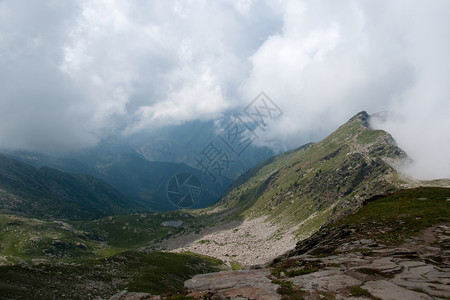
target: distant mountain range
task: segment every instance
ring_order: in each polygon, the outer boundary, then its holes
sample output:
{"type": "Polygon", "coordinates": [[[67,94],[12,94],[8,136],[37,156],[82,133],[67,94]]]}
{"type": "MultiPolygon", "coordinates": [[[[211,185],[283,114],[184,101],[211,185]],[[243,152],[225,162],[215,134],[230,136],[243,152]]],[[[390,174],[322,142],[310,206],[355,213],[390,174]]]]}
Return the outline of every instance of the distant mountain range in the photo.
{"type": "Polygon", "coordinates": [[[219,144],[215,126],[213,122],[193,122],[180,126],[176,126],[160,129],[150,133],[141,133],[130,136],[105,139],[96,147],[71,153],[55,155],[23,151],[6,151],[4,155],[39,168],[44,166],[73,174],[86,174],[101,179],[128,198],[139,203],[152,210],[161,211],[188,207],[173,204],[167,194],[167,184],[178,174],[192,174],[201,184],[201,191],[200,198],[188,208],[206,207],[217,202],[233,181],[237,177],[259,162],[273,155],[272,149],[251,146],[239,157],[228,153],[230,162],[219,174],[215,171],[214,178],[208,174],[196,160],[200,156],[200,152],[211,142],[219,144]]]}
{"type": "Polygon", "coordinates": [[[19,213],[29,216],[42,218],[91,219],[109,215],[129,213],[140,210],[146,210],[145,206],[135,201],[126,198],[106,183],[89,175],[73,175],[46,167],[39,169],[21,162],[0,155],[0,210],[19,213]]]}

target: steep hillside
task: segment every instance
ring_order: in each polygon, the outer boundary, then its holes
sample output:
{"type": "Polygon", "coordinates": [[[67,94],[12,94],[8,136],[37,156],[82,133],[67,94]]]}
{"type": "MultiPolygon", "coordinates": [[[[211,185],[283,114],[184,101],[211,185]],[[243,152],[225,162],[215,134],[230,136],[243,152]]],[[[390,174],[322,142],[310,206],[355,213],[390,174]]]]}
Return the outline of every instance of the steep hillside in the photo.
{"type": "Polygon", "coordinates": [[[113,214],[128,213],[145,208],[140,204],[126,198],[103,181],[87,175],[73,175],[45,167],[39,169],[15,160],[0,155],[0,209],[6,211],[13,211],[41,218],[58,218],[77,219],[96,218],[113,214]]]}
{"type": "Polygon", "coordinates": [[[219,204],[199,212],[215,218],[214,227],[205,229],[198,235],[185,235],[176,240],[169,240],[163,247],[177,251],[191,251],[219,258],[230,263],[238,262],[244,265],[262,264],[276,256],[294,247],[297,240],[306,238],[325,224],[355,211],[362,206],[363,201],[372,197],[396,191],[405,183],[395,168],[408,158],[404,151],[397,147],[392,137],[385,131],[369,129],[369,115],[365,112],[360,112],[326,138],[315,144],[308,144],[295,150],[276,156],[261,163],[238,178],[219,204]]]}
{"type": "Polygon", "coordinates": [[[275,157],[249,171],[251,175],[245,174],[241,177],[249,177],[245,182],[233,188],[222,200],[219,209],[230,210],[233,217],[238,215],[246,217],[268,216],[269,220],[295,225],[305,221],[298,232],[306,234],[314,230],[327,219],[334,218],[353,211],[360,207],[362,201],[375,195],[384,194],[396,190],[399,183],[394,167],[407,158],[406,153],[396,146],[392,137],[387,132],[369,129],[369,115],[365,112],[360,112],[325,139],[315,144],[310,144],[293,151],[275,157]]]}

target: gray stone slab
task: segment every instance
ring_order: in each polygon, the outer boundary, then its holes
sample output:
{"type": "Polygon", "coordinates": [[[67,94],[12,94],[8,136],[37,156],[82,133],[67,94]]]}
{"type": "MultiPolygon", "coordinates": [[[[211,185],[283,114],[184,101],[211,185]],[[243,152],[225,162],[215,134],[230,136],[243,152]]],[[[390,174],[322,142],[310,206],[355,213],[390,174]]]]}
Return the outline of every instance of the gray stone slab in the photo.
{"type": "Polygon", "coordinates": [[[434,299],[426,294],[413,291],[404,288],[396,285],[390,282],[383,280],[377,281],[370,281],[365,283],[362,288],[367,290],[374,296],[380,298],[384,300],[397,300],[401,299],[416,300],[429,300],[434,299]]]}
{"type": "Polygon", "coordinates": [[[414,282],[397,278],[393,279],[389,281],[399,286],[409,289],[409,290],[420,289],[426,292],[427,294],[438,297],[439,296],[450,297],[450,286],[443,284],[432,283],[424,281],[414,281],[414,282]]]}
{"type": "Polygon", "coordinates": [[[353,286],[362,284],[362,282],[350,276],[346,275],[338,270],[326,270],[324,271],[320,271],[300,276],[289,278],[289,280],[303,289],[309,290],[324,291],[334,292],[353,286]]]}

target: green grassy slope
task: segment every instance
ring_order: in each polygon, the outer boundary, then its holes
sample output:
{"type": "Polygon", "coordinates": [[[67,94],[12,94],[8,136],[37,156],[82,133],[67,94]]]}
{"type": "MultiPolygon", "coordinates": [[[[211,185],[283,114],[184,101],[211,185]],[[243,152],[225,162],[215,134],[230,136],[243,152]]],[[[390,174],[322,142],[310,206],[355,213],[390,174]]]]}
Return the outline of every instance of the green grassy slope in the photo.
{"type": "Polygon", "coordinates": [[[390,163],[399,163],[408,156],[396,146],[391,136],[386,132],[378,130],[373,130],[368,127],[369,116],[364,111],[355,116],[325,139],[315,144],[309,144],[296,150],[277,156],[261,164],[243,175],[240,185],[235,186],[222,200],[219,206],[215,208],[229,213],[231,218],[254,217],[266,215],[270,220],[290,226],[303,223],[298,233],[302,235],[306,235],[316,230],[328,219],[349,213],[360,207],[361,201],[374,195],[388,193],[397,189],[396,183],[390,180],[396,172],[390,163]]]}
{"type": "Polygon", "coordinates": [[[387,246],[396,246],[425,229],[438,224],[450,222],[450,188],[430,187],[423,187],[413,189],[401,190],[387,196],[377,197],[365,205],[361,209],[354,213],[344,217],[336,222],[325,225],[321,230],[305,240],[299,242],[290,255],[309,253],[322,255],[334,253],[343,243],[351,243],[363,239],[370,239],[387,246]]]}
{"type": "Polygon", "coordinates": [[[164,213],[140,214],[110,216],[96,220],[48,221],[12,215],[0,214],[0,299],[92,299],[97,297],[108,298],[122,289],[157,294],[175,294],[183,291],[183,282],[196,274],[218,271],[224,268],[221,261],[207,257],[187,253],[179,254],[153,252],[149,253],[136,251],[136,248],[188,230],[195,230],[196,226],[201,226],[202,218],[197,219],[185,213],[176,211],[164,213]],[[163,221],[182,220],[183,224],[177,228],[162,226],[163,221]]]}
{"type": "Polygon", "coordinates": [[[103,251],[104,254],[110,253],[114,253],[155,243],[175,235],[180,235],[186,232],[193,232],[212,224],[212,219],[208,216],[194,216],[187,212],[179,211],[170,211],[170,212],[146,214],[120,215],[112,216],[90,221],[74,221],[72,222],[76,227],[100,237],[108,243],[108,248],[103,251]],[[182,225],[178,227],[167,227],[160,225],[168,221],[181,221],[182,225]]]}
{"type": "Polygon", "coordinates": [[[403,190],[388,196],[370,202],[355,213],[348,216],[331,225],[334,227],[346,226],[356,228],[363,231],[366,235],[387,245],[397,245],[402,242],[407,238],[418,233],[424,229],[439,223],[450,222],[450,188],[426,187],[403,190]]]}
{"type": "Polygon", "coordinates": [[[119,291],[126,289],[130,291],[144,292],[155,294],[175,295],[183,292],[183,282],[196,274],[212,272],[221,270],[222,266],[220,261],[210,258],[188,253],[179,254],[154,252],[150,253],[141,253],[130,251],[107,258],[95,260],[90,260],[74,264],[44,264],[32,266],[25,264],[0,267],[0,299],[96,299],[100,298],[107,299],[119,291]]]}
{"type": "Polygon", "coordinates": [[[187,213],[179,211],[161,213],[145,213],[109,216],[95,220],[74,220],[56,221],[42,220],[14,215],[0,214],[0,264],[19,263],[23,261],[31,263],[33,259],[44,259],[50,263],[70,263],[88,259],[105,257],[158,242],[168,237],[194,231],[206,226],[211,223],[209,217],[205,216],[195,217],[187,213]],[[163,226],[164,222],[180,220],[183,224],[177,227],[163,226]]]}
{"type": "Polygon", "coordinates": [[[98,251],[106,247],[101,240],[90,233],[75,228],[69,224],[61,221],[44,221],[36,219],[32,219],[10,215],[0,215],[0,255],[2,264],[15,264],[24,261],[31,262],[32,259],[42,259],[59,261],[61,260],[72,261],[76,260],[96,257],[98,251]]]}

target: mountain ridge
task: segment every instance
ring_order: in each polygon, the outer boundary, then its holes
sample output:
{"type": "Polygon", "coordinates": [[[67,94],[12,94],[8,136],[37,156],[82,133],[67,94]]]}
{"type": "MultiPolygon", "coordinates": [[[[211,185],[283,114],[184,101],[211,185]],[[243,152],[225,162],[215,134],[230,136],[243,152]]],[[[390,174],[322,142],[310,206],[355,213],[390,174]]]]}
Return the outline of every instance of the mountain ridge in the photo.
{"type": "Polygon", "coordinates": [[[96,218],[113,214],[128,213],[146,209],[142,205],[132,200],[127,199],[114,189],[103,181],[88,175],[78,175],[70,174],[46,167],[36,168],[16,160],[0,155],[0,169],[1,209],[12,211],[36,217],[47,218],[62,218],[73,219],[96,218]]]}
{"type": "Polygon", "coordinates": [[[234,205],[239,207],[240,200],[246,200],[246,207],[249,201],[255,201],[256,208],[249,214],[258,215],[258,210],[269,216],[284,214],[291,209],[286,209],[286,200],[293,201],[315,199],[318,210],[328,207],[336,201],[345,201],[352,197],[352,202],[342,209],[348,212],[352,211],[351,204],[360,205],[359,199],[394,191],[399,185],[399,180],[393,178],[398,173],[395,169],[407,159],[407,154],[396,145],[395,141],[389,133],[379,130],[374,130],[369,127],[369,115],[364,111],[357,114],[331,134],[320,142],[313,144],[308,144],[297,149],[274,157],[247,172],[241,178],[250,177],[248,181],[240,186],[235,186],[222,199],[217,209],[224,209],[234,205]],[[259,198],[264,193],[266,197],[259,198]]]}

